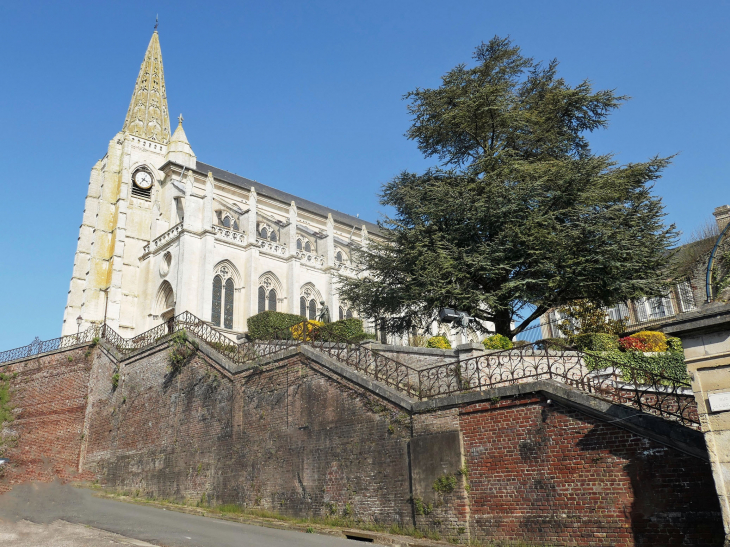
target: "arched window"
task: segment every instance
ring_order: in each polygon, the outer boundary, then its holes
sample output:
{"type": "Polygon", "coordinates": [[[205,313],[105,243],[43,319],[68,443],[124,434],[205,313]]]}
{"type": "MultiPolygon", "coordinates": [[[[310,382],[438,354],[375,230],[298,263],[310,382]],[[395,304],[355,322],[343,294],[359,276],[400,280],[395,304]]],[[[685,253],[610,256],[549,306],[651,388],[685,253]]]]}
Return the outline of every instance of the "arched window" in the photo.
{"type": "Polygon", "coordinates": [[[231,220],[229,216],[225,216],[223,220],[223,226],[229,228],[230,228],[231,224],[231,220]]]}
{"type": "Polygon", "coordinates": [[[260,231],[260,237],[263,239],[268,239],[268,232],[266,228],[264,226],[260,231]]]}
{"type": "Polygon", "coordinates": [[[221,276],[215,275],[213,282],[212,311],[211,322],[216,326],[220,327],[221,323],[221,311],[222,289],[223,286],[221,276]]]}
{"type": "Polygon", "coordinates": [[[306,241],[306,242],[304,246],[304,251],[307,252],[311,252],[312,250],[312,249],[311,245],[309,241],[306,241]]]}
{"type": "Polygon", "coordinates": [[[264,287],[260,286],[258,290],[258,313],[262,313],[266,308],[266,291],[264,287]]]}
{"type": "Polygon", "coordinates": [[[343,256],[341,251],[337,251],[337,252],[335,256],[335,261],[338,262],[342,262],[343,260],[343,256]]]}
{"type": "Polygon", "coordinates": [[[339,320],[343,320],[344,318],[344,312],[342,306],[339,306],[339,311],[338,318],[339,320]]]}
{"type": "Polygon", "coordinates": [[[237,231],[241,231],[240,230],[239,226],[238,221],[234,221],[233,225],[233,229],[237,231]]]}
{"type": "Polygon", "coordinates": [[[300,300],[300,314],[301,316],[306,318],[307,316],[307,306],[306,297],[301,295],[300,300]]]}
{"type": "Polygon", "coordinates": [[[301,251],[303,246],[302,245],[302,241],[301,239],[297,239],[297,250],[301,251]]]}
{"type": "Polygon", "coordinates": [[[271,289],[269,292],[268,297],[268,310],[271,311],[276,311],[277,303],[277,295],[275,290],[271,289]]]}
{"type": "Polygon", "coordinates": [[[229,277],[225,283],[224,317],[224,327],[228,329],[233,329],[234,288],[234,284],[233,279],[229,277]]]}
{"type": "Polygon", "coordinates": [[[346,315],[346,319],[351,319],[353,318],[353,314],[351,309],[348,309],[346,315]]]}
{"type": "Polygon", "coordinates": [[[277,236],[276,232],[272,230],[270,237],[270,240],[273,242],[277,242],[277,236]]]}
{"type": "Polygon", "coordinates": [[[316,302],[313,298],[309,302],[309,319],[312,320],[316,320],[317,315],[316,302]]]}

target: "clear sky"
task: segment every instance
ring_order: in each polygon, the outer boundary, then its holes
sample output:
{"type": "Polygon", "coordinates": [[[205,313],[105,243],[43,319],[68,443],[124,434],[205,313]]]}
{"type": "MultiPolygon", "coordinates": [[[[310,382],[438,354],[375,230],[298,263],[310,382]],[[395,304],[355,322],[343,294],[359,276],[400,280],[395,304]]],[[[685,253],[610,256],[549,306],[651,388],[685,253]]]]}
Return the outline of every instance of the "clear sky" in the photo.
{"type": "Polygon", "coordinates": [[[403,169],[422,170],[431,165],[403,135],[410,123],[402,95],[415,88],[439,86],[440,76],[458,63],[469,63],[474,47],[496,35],[511,36],[527,56],[561,60],[561,74],[574,85],[586,77],[598,88],[612,88],[633,98],[612,119],[611,127],[591,137],[595,151],[614,152],[620,162],[642,161],[652,156],[680,153],[654,191],[664,199],[668,221],[687,234],[708,219],[715,206],[730,203],[728,188],[729,103],[730,3],[722,1],[473,1],[352,1],[138,2],[24,2],[0,0],[2,75],[0,82],[0,305],[0,350],[59,336],[91,166],[105,154],[109,140],[121,129],[137,74],[158,13],[169,106],[173,119],[183,112],[187,137],[200,160],[365,219],[376,221],[381,211],[376,195],[381,185],[403,169]]]}

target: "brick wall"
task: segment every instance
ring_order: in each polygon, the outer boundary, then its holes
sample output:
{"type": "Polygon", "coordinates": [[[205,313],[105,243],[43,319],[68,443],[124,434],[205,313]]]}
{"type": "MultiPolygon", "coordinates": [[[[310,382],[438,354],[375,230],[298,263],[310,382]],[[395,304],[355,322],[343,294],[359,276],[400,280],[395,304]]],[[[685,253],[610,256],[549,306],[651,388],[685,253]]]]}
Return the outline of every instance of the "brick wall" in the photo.
{"type": "Polygon", "coordinates": [[[518,399],[464,406],[459,413],[471,483],[470,501],[472,533],[483,539],[515,540],[525,538],[548,543],[604,546],[673,545],[722,545],[724,535],[719,517],[719,507],[708,463],[555,403],[548,405],[544,396],[525,396],[518,399]]]}
{"type": "Polygon", "coordinates": [[[0,367],[0,372],[9,377],[11,392],[11,405],[14,409],[14,419],[2,429],[0,451],[10,460],[10,464],[3,467],[3,472],[0,478],[0,493],[7,491],[15,484],[32,481],[48,482],[57,479],[65,480],[91,477],[91,475],[78,473],[79,459],[82,442],[89,376],[92,366],[92,358],[88,348],[84,348],[54,353],[0,367]]]}
{"type": "Polygon", "coordinates": [[[347,381],[325,362],[297,354],[233,375],[201,352],[195,352],[179,371],[171,371],[167,347],[159,346],[120,363],[101,347],[60,352],[3,367],[2,371],[12,373],[17,419],[3,430],[18,435],[18,444],[8,452],[13,463],[0,486],[5,489],[20,481],[73,477],[81,460],[85,478],[96,477],[105,485],[156,497],[238,504],[302,516],[337,514],[385,523],[418,524],[459,540],[529,541],[583,546],[722,545],[723,534],[719,508],[708,462],[658,443],[570,408],[550,403],[539,393],[497,398],[448,399],[448,404],[412,413],[381,389],[368,390],[353,376],[347,381]],[[427,514],[414,514],[414,438],[427,436],[444,441],[444,450],[460,452],[421,476],[418,497],[432,506],[427,514]],[[429,491],[440,473],[458,477],[454,491],[429,491]],[[468,483],[458,469],[459,461],[468,466],[468,483]],[[111,378],[120,375],[116,389],[111,378]]]}

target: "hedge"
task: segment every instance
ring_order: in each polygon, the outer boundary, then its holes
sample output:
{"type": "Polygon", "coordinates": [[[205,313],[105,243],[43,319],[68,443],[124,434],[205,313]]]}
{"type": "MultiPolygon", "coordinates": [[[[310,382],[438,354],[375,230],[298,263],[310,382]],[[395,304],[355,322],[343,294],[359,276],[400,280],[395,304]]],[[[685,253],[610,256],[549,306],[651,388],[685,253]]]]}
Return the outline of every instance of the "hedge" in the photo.
{"type": "Polygon", "coordinates": [[[585,351],[614,351],[619,349],[618,336],[604,333],[587,333],[575,335],[573,344],[578,350],[585,351]]]}
{"type": "Polygon", "coordinates": [[[449,340],[444,336],[433,336],[428,339],[426,347],[430,348],[443,349],[452,349],[449,340]]]}
{"type": "Polygon", "coordinates": [[[483,340],[483,345],[486,350],[505,350],[512,349],[513,343],[506,337],[500,334],[495,334],[488,337],[483,340]]]}
{"type": "Polygon", "coordinates": [[[642,341],[645,345],[646,349],[645,351],[652,352],[663,352],[667,351],[667,341],[666,336],[664,333],[657,331],[642,331],[634,334],[631,336],[642,341]]]}
{"type": "MultiPolygon", "coordinates": [[[[652,374],[659,374],[669,379],[685,382],[689,382],[686,366],[683,353],[672,352],[658,353],[650,355],[634,351],[624,352],[616,351],[602,353],[586,352],[586,364],[590,370],[602,369],[612,366],[618,367],[622,372],[622,379],[627,382],[650,383],[652,374]]],[[[666,381],[659,381],[660,384],[671,383],[666,381]]]]}
{"type": "Polygon", "coordinates": [[[247,319],[248,335],[250,339],[257,340],[275,338],[286,338],[291,337],[291,332],[289,332],[289,328],[298,323],[305,321],[305,318],[298,315],[272,311],[264,311],[247,319]]]}

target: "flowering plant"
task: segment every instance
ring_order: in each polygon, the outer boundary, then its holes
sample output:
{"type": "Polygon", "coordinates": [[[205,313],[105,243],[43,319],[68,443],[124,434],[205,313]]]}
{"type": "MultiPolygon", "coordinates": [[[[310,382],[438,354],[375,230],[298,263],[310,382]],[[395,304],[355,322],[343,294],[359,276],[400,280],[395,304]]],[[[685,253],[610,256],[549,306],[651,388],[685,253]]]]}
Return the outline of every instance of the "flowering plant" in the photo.
{"type": "Polygon", "coordinates": [[[649,350],[645,342],[640,339],[633,336],[629,336],[619,339],[619,345],[622,351],[633,351],[644,352],[649,350]]]}

